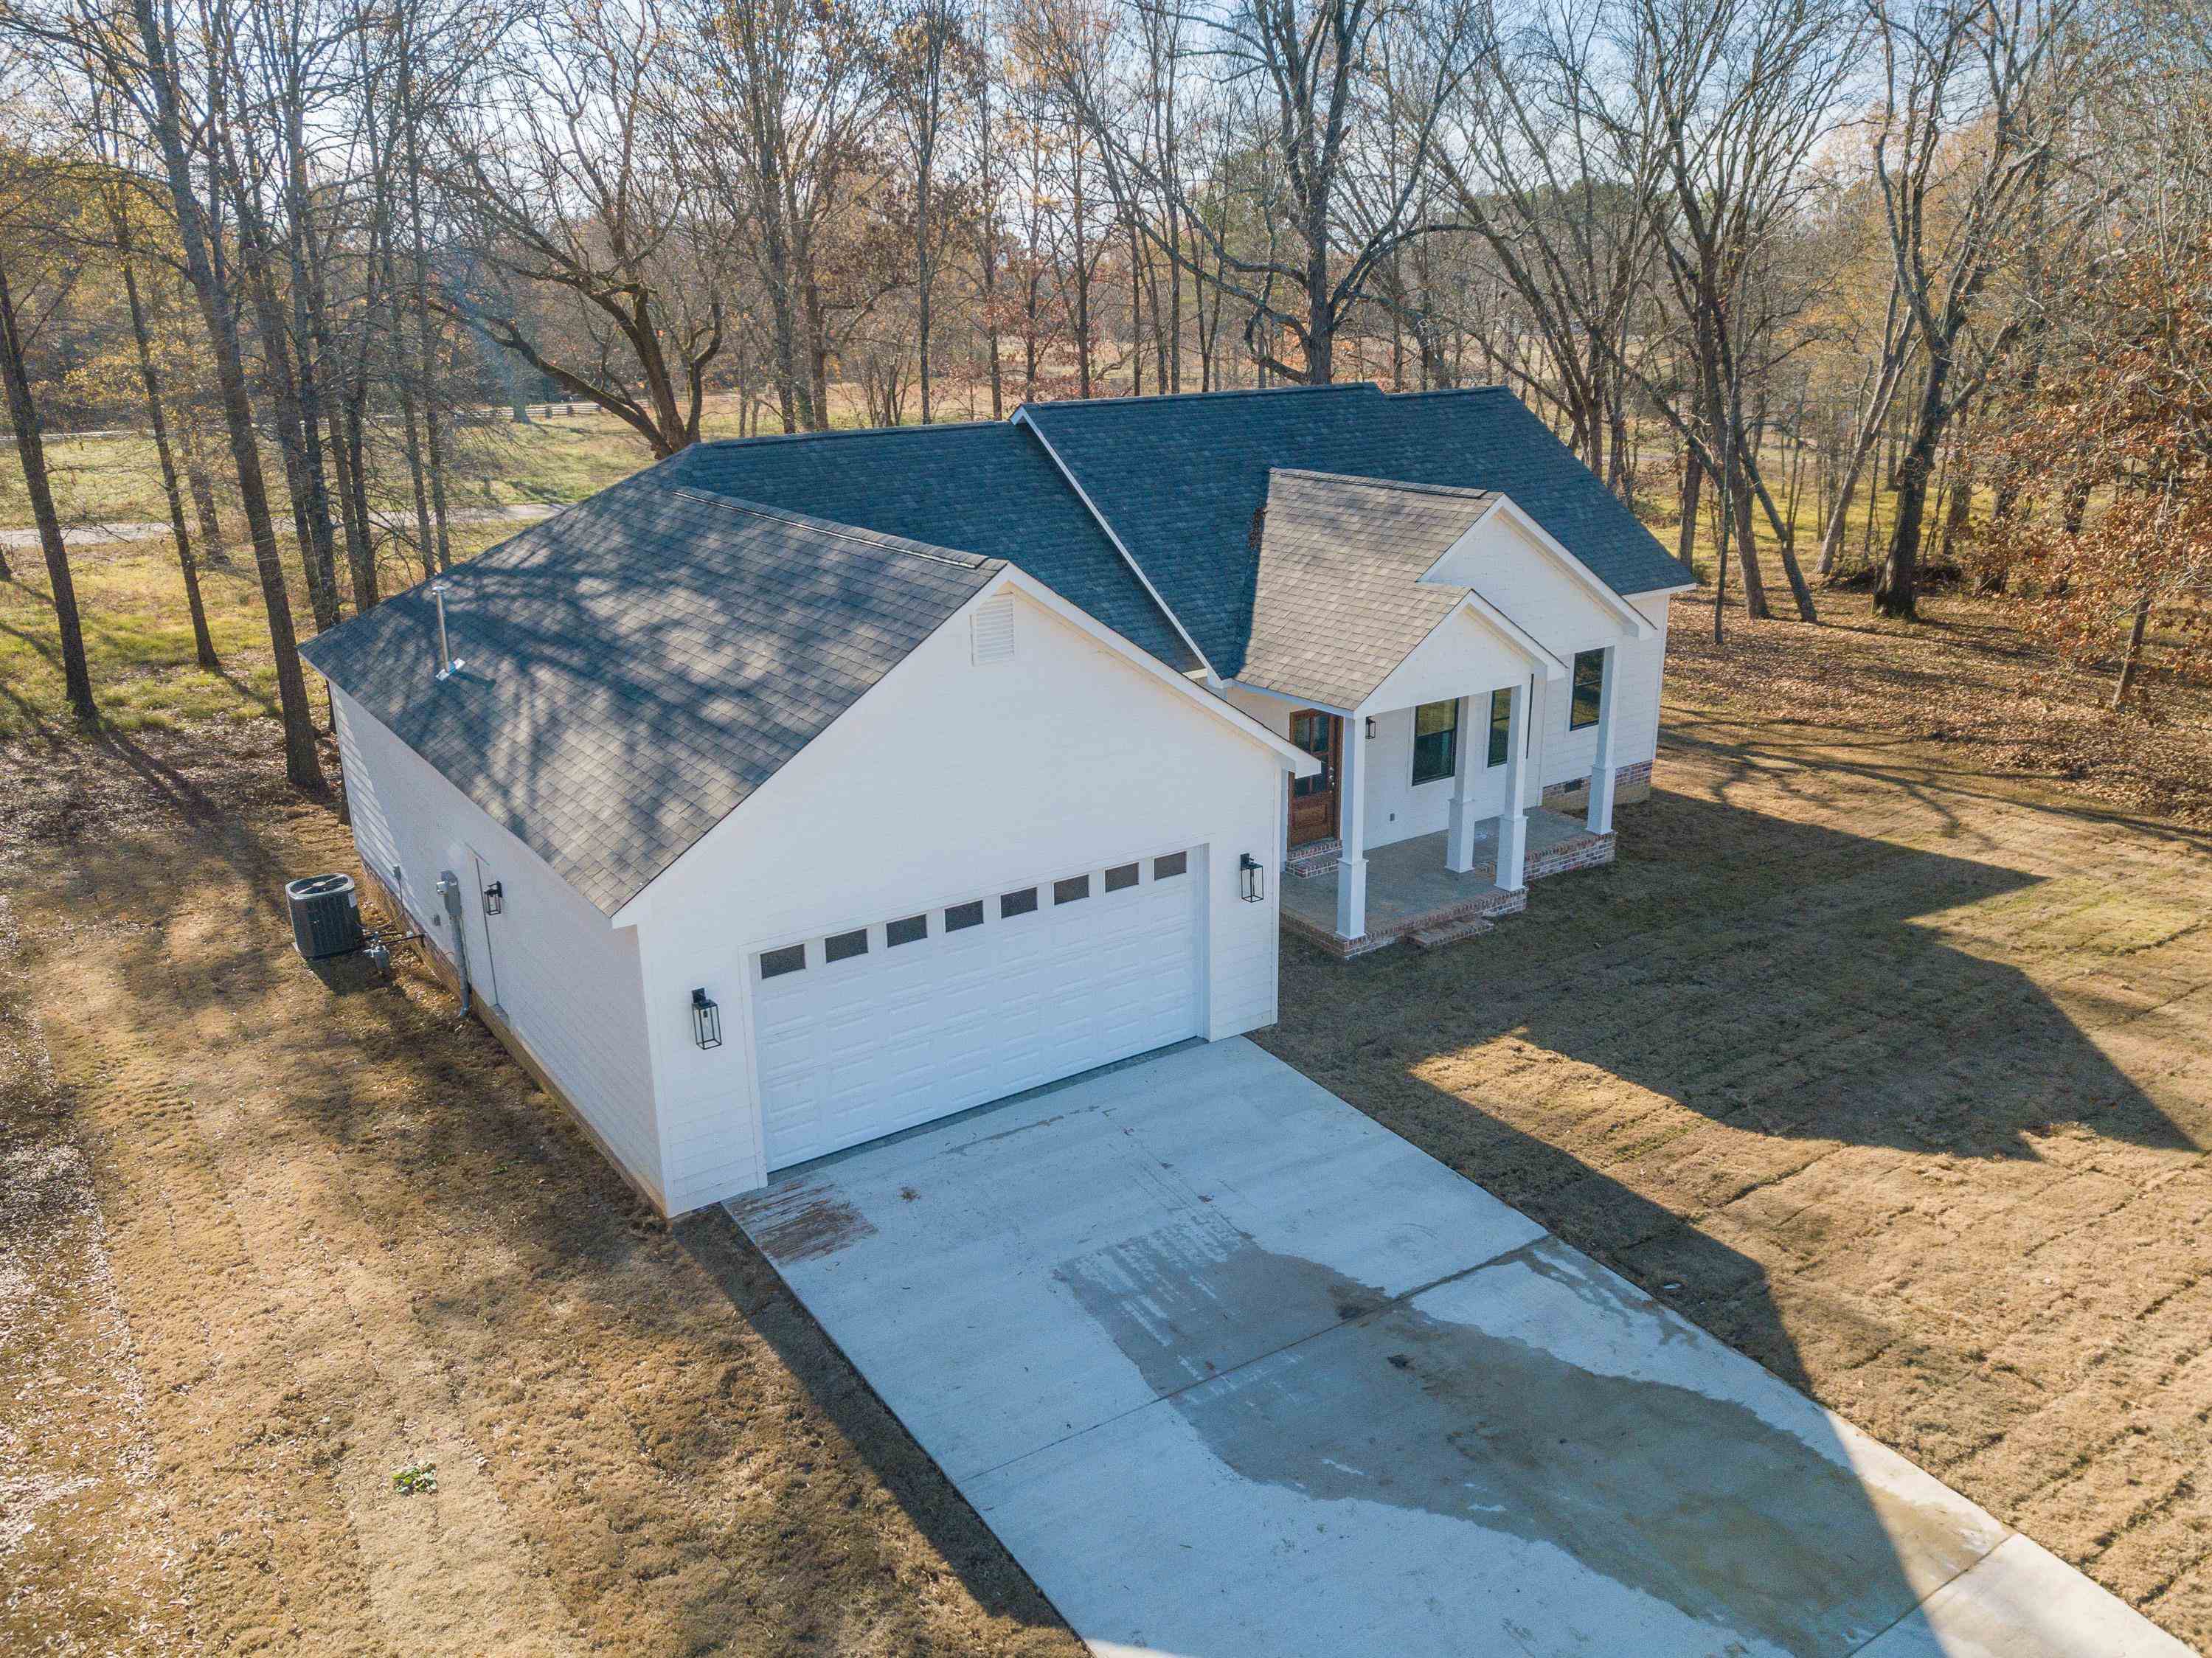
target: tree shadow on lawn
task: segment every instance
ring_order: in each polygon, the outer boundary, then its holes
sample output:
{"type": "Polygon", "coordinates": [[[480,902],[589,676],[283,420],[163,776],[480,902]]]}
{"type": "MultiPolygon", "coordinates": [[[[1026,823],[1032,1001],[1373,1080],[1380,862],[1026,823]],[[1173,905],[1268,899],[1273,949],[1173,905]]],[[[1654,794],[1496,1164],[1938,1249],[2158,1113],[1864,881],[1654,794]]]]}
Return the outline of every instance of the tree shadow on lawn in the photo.
{"type": "Polygon", "coordinates": [[[1401,949],[1340,965],[1304,948],[1285,951],[1282,1026],[1265,1044],[1332,1086],[1425,1068],[1507,1036],[1573,1060],[1735,1128],[1758,1134],[1972,1157],[2034,1158],[2036,1138],[2068,1121],[2141,1147],[2194,1152],[2199,1143],[2112,1063],[2026,971],[1963,949],[1945,932],[1945,914],[1972,909],[1978,925],[2005,908],[2049,905],[2051,914],[2019,923],[2021,932],[2060,926],[2081,902],[2033,873],[1663,792],[1623,816],[1619,863],[1532,887],[1529,908],[1469,948],[1431,954],[1401,949]]]}
{"type": "MultiPolygon", "coordinates": [[[[881,1641],[893,1567],[929,1569],[886,1540],[868,1492],[840,1462],[871,1473],[988,1618],[1013,1627],[1013,1651],[1072,1650],[1061,1620],[719,1208],[665,1227],[478,1023],[456,1021],[450,994],[404,950],[394,977],[333,995],[292,950],[281,889],[309,854],[285,835],[239,821],[190,778],[131,744],[116,744],[112,762],[135,772],[159,804],[167,847],[152,851],[134,835],[85,840],[30,880],[46,909],[99,919],[116,961],[112,1003],[84,1016],[133,1024],[152,1008],[175,1041],[199,1043],[203,1016],[250,1017],[252,1050],[229,1061],[253,1080],[243,1108],[270,1159],[310,1139],[342,1152],[356,1220],[374,1229],[391,1271],[415,1278],[410,1305],[423,1347],[455,1366],[507,1434],[495,1459],[526,1483],[560,1470],[562,1524],[539,1544],[541,1564],[573,1608],[607,1572],[641,1583],[636,1637],[672,1650],[749,1649],[763,1631],[839,1647],[881,1641]],[[598,1402],[581,1406],[543,1337],[516,1336],[532,1302],[559,1309],[560,1333],[612,1351],[598,1402]],[[709,1493],[732,1485],[733,1450],[744,1485],[797,1480],[780,1532],[715,1515],[709,1493]],[[750,1367],[741,1330],[790,1371],[789,1390],[819,1411],[819,1426],[731,1388],[750,1367]],[[231,889],[212,902],[181,901],[198,873],[231,889]],[[629,1400],[632,1388],[662,1388],[658,1409],[629,1400]],[[490,1225],[495,1247],[471,1247],[490,1225]]],[[[886,1625],[894,1643],[929,1626],[902,1612],[886,1625]]]]}

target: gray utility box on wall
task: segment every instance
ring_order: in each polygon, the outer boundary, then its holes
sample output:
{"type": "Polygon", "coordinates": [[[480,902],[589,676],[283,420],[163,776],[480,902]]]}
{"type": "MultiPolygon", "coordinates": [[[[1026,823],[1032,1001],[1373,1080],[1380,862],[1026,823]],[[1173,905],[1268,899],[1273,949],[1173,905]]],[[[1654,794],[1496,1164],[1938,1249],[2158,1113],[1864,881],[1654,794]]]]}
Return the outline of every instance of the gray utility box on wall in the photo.
{"type": "Polygon", "coordinates": [[[354,880],[344,874],[329,874],[292,881],[285,889],[295,944],[302,957],[310,961],[356,953],[363,944],[354,880]]]}

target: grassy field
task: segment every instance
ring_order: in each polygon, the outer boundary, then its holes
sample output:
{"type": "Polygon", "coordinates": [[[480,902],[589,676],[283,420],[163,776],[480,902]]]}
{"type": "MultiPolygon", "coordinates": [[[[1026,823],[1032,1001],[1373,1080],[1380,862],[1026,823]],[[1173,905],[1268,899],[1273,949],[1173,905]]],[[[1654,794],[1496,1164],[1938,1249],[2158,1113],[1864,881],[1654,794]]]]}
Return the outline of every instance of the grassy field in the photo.
{"type": "MultiPolygon", "coordinates": [[[[461,435],[449,506],[458,508],[535,501],[565,502],[581,498],[645,465],[651,456],[641,440],[611,416],[583,415],[542,420],[527,427],[494,422],[467,428],[461,435]]],[[[58,510],[66,523],[167,522],[167,510],[152,441],[134,435],[48,439],[48,459],[58,510]]],[[[0,527],[21,527],[33,522],[13,443],[0,444],[0,527]]],[[[412,499],[392,478],[394,488],[372,498],[372,505],[386,511],[412,513],[412,499]]],[[[709,436],[735,432],[735,413],[715,406],[709,436]]],[[[283,477],[281,455],[264,445],[264,469],[273,481],[283,477]]],[[[242,535],[234,507],[225,501],[226,532],[242,535]]]]}
{"type": "MultiPolygon", "coordinates": [[[[503,413],[479,414],[453,431],[448,506],[455,510],[522,503],[565,503],[580,500],[649,463],[651,452],[641,437],[622,422],[586,404],[572,404],[518,425],[503,413]]],[[[49,436],[47,459],[58,510],[65,523],[87,526],[124,522],[167,523],[168,513],[151,438],[103,434],[82,437],[49,436]]],[[[0,441],[0,528],[27,527],[33,520],[13,441],[0,441]]],[[[735,396],[710,396],[702,417],[702,433],[708,439],[740,435],[743,413],[735,396]]],[[[404,472],[394,465],[371,504],[379,510],[408,516],[414,509],[404,472]]],[[[858,396],[850,387],[832,386],[833,423],[841,427],[864,423],[858,396]]],[[[283,474],[280,452],[264,444],[264,472],[279,488],[283,474]]],[[[227,534],[240,534],[234,501],[220,495],[227,534]]],[[[948,418],[963,417],[964,403],[948,404],[948,418]]],[[[227,458],[213,468],[220,485],[227,458]]]]}

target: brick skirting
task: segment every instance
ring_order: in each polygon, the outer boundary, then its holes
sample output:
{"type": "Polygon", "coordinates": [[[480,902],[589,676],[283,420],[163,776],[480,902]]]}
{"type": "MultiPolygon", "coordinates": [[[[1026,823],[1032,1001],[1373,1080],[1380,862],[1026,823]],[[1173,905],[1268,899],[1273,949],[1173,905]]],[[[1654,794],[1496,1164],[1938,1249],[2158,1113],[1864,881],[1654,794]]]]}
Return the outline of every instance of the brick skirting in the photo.
{"type": "Polygon", "coordinates": [[[1581,836],[1544,853],[1528,854],[1524,862],[1524,879],[1530,881],[1613,863],[1616,856],[1617,835],[1609,832],[1601,835],[1581,836]]]}
{"type": "MultiPolygon", "coordinates": [[[[1647,761],[1615,768],[1615,805],[1634,804],[1647,799],[1650,792],[1651,762],[1647,761]]],[[[1548,810],[1588,810],[1588,778],[1546,786],[1540,803],[1548,810]]]]}
{"type": "MultiPolygon", "coordinates": [[[[1413,931],[1472,920],[1519,913],[1527,908],[1528,892],[1525,888],[1510,892],[1495,889],[1466,903],[1451,906],[1413,918],[1390,930],[1346,941],[1329,929],[1315,925],[1285,908],[1280,910],[1280,922],[1284,930],[1310,943],[1331,956],[1347,961],[1395,944],[1413,931]]],[[[1534,859],[1529,860],[1533,876],[1534,859]]],[[[1612,837],[1602,837],[1609,844],[1612,837]]]]}

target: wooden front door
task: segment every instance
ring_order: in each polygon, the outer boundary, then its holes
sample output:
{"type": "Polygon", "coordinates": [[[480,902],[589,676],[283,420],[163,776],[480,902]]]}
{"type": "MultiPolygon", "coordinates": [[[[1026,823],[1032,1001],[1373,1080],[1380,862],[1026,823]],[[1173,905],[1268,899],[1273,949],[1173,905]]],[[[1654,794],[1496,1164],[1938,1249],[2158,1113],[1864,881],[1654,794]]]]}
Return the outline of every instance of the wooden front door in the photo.
{"type": "Polygon", "coordinates": [[[1342,723],[1338,716],[1305,709],[1291,716],[1290,740],[1321,762],[1322,768],[1315,776],[1291,779],[1288,842],[1291,849],[1334,835],[1338,829],[1338,782],[1342,723]]]}

